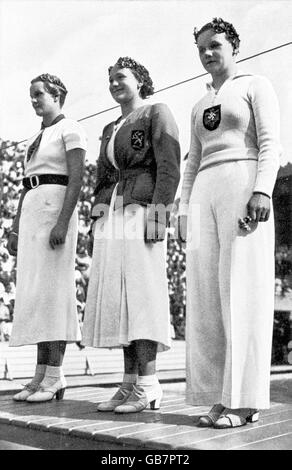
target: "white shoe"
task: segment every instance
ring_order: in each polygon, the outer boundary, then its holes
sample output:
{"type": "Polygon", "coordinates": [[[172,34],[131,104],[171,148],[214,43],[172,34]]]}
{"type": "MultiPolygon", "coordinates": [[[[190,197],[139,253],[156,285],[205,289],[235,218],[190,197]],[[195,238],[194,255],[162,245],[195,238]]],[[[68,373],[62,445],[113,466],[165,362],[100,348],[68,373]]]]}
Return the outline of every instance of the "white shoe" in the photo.
{"type": "Polygon", "coordinates": [[[64,379],[63,380],[59,380],[57,381],[53,384],[45,387],[40,384],[37,391],[29,396],[26,400],[28,402],[43,402],[50,401],[55,397],[57,401],[63,399],[66,387],[66,383],[64,379]]]}
{"type": "Polygon", "coordinates": [[[162,390],[158,381],[151,389],[144,390],[141,386],[137,385],[133,385],[133,391],[125,403],[120,405],[115,408],[115,413],[126,413],[139,412],[144,410],[149,405],[152,410],[160,409],[160,404],[162,397],[162,390]]]}
{"type": "Polygon", "coordinates": [[[63,398],[66,386],[66,381],[61,366],[57,367],[53,366],[47,366],[44,378],[40,384],[36,392],[29,396],[26,401],[29,402],[42,402],[51,401],[54,397],[58,400],[61,400],[63,398]]]}
{"type": "Polygon", "coordinates": [[[23,390],[22,390],[13,396],[13,400],[16,401],[26,401],[28,397],[36,392],[45,375],[46,367],[46,365],[42,364],[37,364],[35,370],[35,374],[33,378],[29,383],[24,386],[23,390]]]}
{"type": "Polygon", "coordinates": [[[31,382],[24,386],[23,390],[13,396],[13,400],[16,401],[26,401],[28,397],[35,393],[37,390],[39,386],[39,383],[35,383],[31,382]]]}
{"type": "Polygon", "coordinates": [[[117,391],[109,401],[102,402],[98,405],[97,410],[100,411],[111,411],[115,410],[116,407],[125,403],[131,394],[133,389],[133,384],[124,384],[123,382],[117,391]]]}

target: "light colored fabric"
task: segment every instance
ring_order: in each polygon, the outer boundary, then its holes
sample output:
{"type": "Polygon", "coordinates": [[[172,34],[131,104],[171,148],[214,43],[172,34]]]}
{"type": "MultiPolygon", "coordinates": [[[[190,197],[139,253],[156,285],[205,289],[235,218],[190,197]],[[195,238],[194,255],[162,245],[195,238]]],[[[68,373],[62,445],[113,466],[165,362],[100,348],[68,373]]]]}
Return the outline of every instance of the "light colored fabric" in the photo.
{"type": "Polygon", "coordinates": [[[118,168],[118,166],[115,160],[114,151],[114,143],[116,134],[120,128],[124,123],[126,120],[126,118],[123,118],[119,120],[117,124],[114,125],[114,128],[111,136],[108,142],[107,147],[107,155],[109,160],[115,168],[118,168]]]}
{"type": "MultiPolygon", "coordinates": [[[[10,346],[18,346],[28,344],[35,344],[39,342],[63,340],[70,342],[79,341],[81,337],[77,314],[75,276],[75,261],[78,231],[78,216],[76,207],[71,217],[65,243],[53,250],[49,244],[50,232],[55,225],[63,205],[66,190],[65,186],[54,184],[45,184],[27,192],[24,198],[21,211],[19,233],[17,261],[17,279],[14,318],[10,346]]],[[[76,148],[86,149],[86,136],[81,126],[76,122],[70,119],[63,119],[54,125],[44,129],[42,139],[39,147],[28,163],[25,160],[25,175],[40,174],[68,174],[66,155],[66,151],[76,148]]],[[[36,136],[29,141],[30,145],[36,136]]]]}
{"type": "MultiPolygon", "coordinates": [[[[158,352],[170,349],[170,319],[168,289],[166,270],[166,241],[146,244],[144,240],[144,234],[146,215],[146,208],[138,205],[130,205],[124,208],[117,200],[117,183],[111,198],[111,202],[108,212],[96,221],[94,228],[94,242],[92,260],[82,333],[84,345],[96,347],[115,347],[128,346],[133,340],[146,339],[158,342],[158,352]]],[[[116,127],[107,147],[107,155],[112,164],[116,166],[114,155],[114,141],[116,133],[126,120],[122,119],[116,127]]]]}
{"type": "Polygon", "coordinates": [[[75,278],[74,274],[76,249],[78,229],[78,217],[76,208],[71,218],[65,244],[52,249],[49,244],[50,231],[56,223],[63,203],[66,187],[59,185],[53,184],[49,185],[42,185],[35,189],[28,191],[24,199],[20,219],[19,236],[17,262],[17,278],[14,317],[10,346],[17,346],[55,340],[77,341],[81,339],[77,314],[75,278]]]}
{"type": "Polygon", "coordinates": [[[235,161],[212,167],[198,173],[190,199],[188,220],[190,224],[187,245],[187,299],[186,332],[187,360],[186,378],[187,382],[187,401],[195,405],[209,405],[220,403],[229,408],[269,408],[270,357],[271,353],[274,303],[274,225],[272,212],[268,222],[257,224],[249,235],[238,228],[238,219],[246,216],[246,205],[252,193],[257,175],[257,161],[235,161]],[[192,212],[197,215],[192,221],[192,212]]]}
{"type": "MultiPolygon", "coordinates": [[[[166,247],[164,242],[153,244],[144,244],[145,208],[136,206],[136,211],[132,213],[129,205],[124,209],[120,208],[114,211],[110,209],[109,216],[97,220],[95,224],[95,236],[90,277],[82,332],[84,345],[96,347],[119,347],[129,345],[132,341],[140,339],[148,339],[158,343],[158,352],[170,348],[170,321],[168,291],[166,272],[166,247]]],[[[112,203],[115,198],[116,189],[113,194],[112,203]]]]}
{"type": "Polygon", "coordinates": [[[140,376],[138,374],[137,381],[137,385],[143,387],[145,392],[148,389],[150,389],[159,382],[156,374],[152,375],[148,375],[140,376]]]}
{"type": "MultiPolygon", "coordinates": [[[[87,138],[83,129],[79,123],[71,119],[65,118],[55,124],[44,129],[40,145],[37,151],[32,156],[28,163],[25,157],[24,166],[24,170],[25,176],[30,176],[34,174],[61,174],[68,175],[68,172],[66,158],[66,151],[78,148],[86,150],[87,146],[87,138]]],[[[36,139],[38,134],[35,134],[28,142],[28,147],[36,139]]]]}
{"type": "Polygon", "coordinates": [[[259,191],[271,196],[279,166],[279,158],[281,153],[279,123],[279,107],[276,95],[270,82],[265,77],[239,73],[225,81],[216,95],[214,89],[210,86],[208,92],[193,108],[191,119],[191,140],[187,164],[184,174],[182,187],[180,213],[186,214],[190,196],[197,173],[208,167],[229,161],[249,159],[258,161],[257,176],[254,182],[253,191],[259,191]],[[203,124],[203,115],[205,110],[215,105],[221,105],[221,121],[218,127],[211,131],[205,128],[203,124]]]}

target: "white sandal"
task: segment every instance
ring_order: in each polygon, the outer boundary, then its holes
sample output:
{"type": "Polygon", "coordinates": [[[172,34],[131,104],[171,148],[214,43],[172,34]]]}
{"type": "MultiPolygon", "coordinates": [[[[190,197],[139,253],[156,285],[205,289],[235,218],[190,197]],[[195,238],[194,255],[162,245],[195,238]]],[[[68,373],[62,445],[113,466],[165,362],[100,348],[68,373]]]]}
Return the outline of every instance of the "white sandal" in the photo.
{"type": "Polygon", "coordinates": [[[255,409],[249,409],[248,415],[244,416],[240,414],[231,413],[234,410],[230,410],[230,412],[221,415],[214,425],[214,427],[218,429],[233,428],[243,426],[247,424],[248,423],[253,423],[258,421],[259,419],[259,410],[255,409]]]}

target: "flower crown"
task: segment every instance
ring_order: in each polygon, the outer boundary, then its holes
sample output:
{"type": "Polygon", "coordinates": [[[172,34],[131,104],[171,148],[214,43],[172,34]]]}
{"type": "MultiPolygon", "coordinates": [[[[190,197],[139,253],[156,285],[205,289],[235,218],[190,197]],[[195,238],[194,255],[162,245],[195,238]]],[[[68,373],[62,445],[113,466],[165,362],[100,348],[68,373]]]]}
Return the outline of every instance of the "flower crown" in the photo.
{"type": "Polygon", "coordinates": [[[240,42],[239,36],[236,30],[232,24],[226,21],[219,17],[220,18],[213,18],[212,22],[207,23],[203,27],[199,29],[195,27],[193,34],[195,38],[195,42],[197,43],[198,38],[201,33],[209,29],[213,30],[217,33],[225,33],[227,38],[232,45],[234,49],[238,49],[240,42]]]}
{"type": "Polygon", "coordinates": [[[67,94],[67,90],[65,86],[60,79],[56,76],[46,73],[40,75],[31,81],[33,82],[38,81],[47,82],[52,84],[60,88],[66,94],[67,94]]]}
{"type": "MultiPolygon", "coordinates": [[[[154,94],[154,89],[153,82],[149,74],[148,70],[144,66],[133,59],[127,56],[123,57],[120,57],[114,65],[123,68],[127,68],[131,69],[136,78],[142,82],[141,93],[143,98],[148,96],[154,94]]],[[[113,67],[114,66],[108,68],[109,75],[113,67]]]]}

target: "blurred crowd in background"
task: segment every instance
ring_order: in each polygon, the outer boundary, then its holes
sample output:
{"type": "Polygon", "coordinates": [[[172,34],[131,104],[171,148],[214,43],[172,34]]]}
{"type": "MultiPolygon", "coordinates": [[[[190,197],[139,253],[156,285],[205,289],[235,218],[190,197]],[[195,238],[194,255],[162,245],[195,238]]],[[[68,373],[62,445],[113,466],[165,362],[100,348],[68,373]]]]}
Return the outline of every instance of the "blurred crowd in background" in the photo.
{"type": "MultiPolygon", "coordinates": [[[[23,162],[25,150],[25,145],[12,146],[10,142],[0,141],[0,193],[1,197],[0,210],[0,341],[8,341],[10,335],[13,319],[13,313],[16,284],[16,259],[8,254],[7,247],[7,240],[17,208],[22,187],[23,169],[23,162]]],[[[78,204],[79,220],[79,231],[75,267],[76,292],[78,313],[81,326],[83,319],[91,260],[87,252],[87,236],[91,222],[90,212],[95,182],[95,165],[86,162],[82,188],[78,204]]],[[[185,313],[186,291],[185,262],[185,247],[174,237],[170,236],[173,232],[176,223],[177,211],[172,216],[168,237],[167,264],[167,272],[168,276],[172,332],[172,337],[176,339],[183,339],[185,334],[185,313]]],[[[276,247],[275,258],[276,268],[275,295],[279,297],[292,295],[292,249],[285,245],[276,247]]],[[[175,206],[177,210],[178,199],[175,206]]]]}
{"type": "MultiPolygon", "coordinates": [[[[13,318],[13,312],[16,284],[16,259],[8,254],[7,247],[7,241],[17,209],[19,198],[22,190],[23,164],[25,145],[11,146],[11,142],[0,141],[0,192],[1,196],[0,211],[0,340],[5,341],[9,339],[13,318]]],[[[95,165],[86,162],[82,189],[78,203],[79,223],[79,229],[75,268],[76,291],[78,314],[81,325],[83,320],[91,260],[87,252],[87,235],[91,224],[90,213],[95,181],[95,165]]],[[[185,298],[185,250],[177,240],[169,239],[168,244],[168,257],[167,269],[169,281],[169,290],[171,310],[172,337],[184,338],[185,298]]],[[[174,226],[176,215],[174,214],[172,220],[174,226]]]]}

